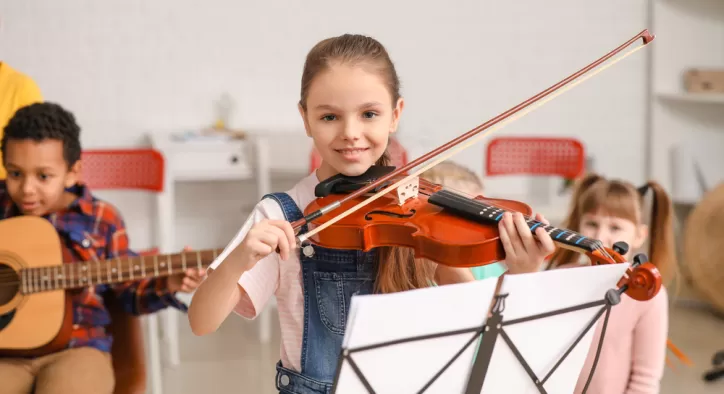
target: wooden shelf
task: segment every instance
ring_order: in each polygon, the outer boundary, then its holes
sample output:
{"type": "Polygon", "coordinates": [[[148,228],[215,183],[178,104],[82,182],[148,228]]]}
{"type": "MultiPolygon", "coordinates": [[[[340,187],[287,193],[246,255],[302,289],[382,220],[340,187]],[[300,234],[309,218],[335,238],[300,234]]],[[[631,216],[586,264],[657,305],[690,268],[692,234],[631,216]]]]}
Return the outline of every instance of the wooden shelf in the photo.
{"type": "Polygon", "coordinates": [[[658,93],[656,96],[660,99],[670,101],[688,102],[699,103],[705,103],[724,104],[724,94],[720,93],[658,93]]]}

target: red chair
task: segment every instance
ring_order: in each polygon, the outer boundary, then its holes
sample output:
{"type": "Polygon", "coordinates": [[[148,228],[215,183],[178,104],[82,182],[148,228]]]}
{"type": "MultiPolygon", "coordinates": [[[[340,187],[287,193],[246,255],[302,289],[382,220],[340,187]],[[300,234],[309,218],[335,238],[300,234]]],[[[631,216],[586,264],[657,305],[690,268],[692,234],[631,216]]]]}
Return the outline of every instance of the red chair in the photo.
{"type": "Polygon", "coordinates": [[[89,185],[92,190],[107,189],[126,189],[145,190],[155,192],[163,191],[164,171],[164,158],[158,151],[151,149],[130,149],[128,150],[87,150],[82,153],[82,178],[84,183],[89,185]]]}
{"type": "MultiPolygon", "coordinates": [[[[403,166],[408,163],[408,159],[407,152],[397,139],[391,137],[388,146],[388,151],[393,166],[398,167],[403,166]]],[[[321,164],[322,159],[315,147],[313,146],[310,159],[310,173],[318,169],[321,164]]]]}
{"type": "Polygon", "coordinates": [[[576,139],[568,138],[500,137],[491,140],[487,147],[485,167],[487,176],[520,174],[531,175],[555,175],[570,179],[574,179],[582,175],[585,171],[586,159],[584,145],[576,139]]]}
{"type": "MultiPolygon", "coordinates": [[[[164,159],[160,153],[151,149],[129,149],[127,150],[89,150],[82,152],[82,182],[93,190],[112,189],[128,189],[158,192],[163,191],[164,173],[164,159]]],[[[115,394],[140,394],[146,392],[146,365],[142,327],[140,318],[126,313],[111,298],[106,300],[108,309],[112,316],[112,323],[109,330],[114,337],[112,356],[116,381],[115,394]]],[[[151,357],[154,379],[160,379],[160,356],[152,353],[151,357]]],[[[151,328],[149,330],[153,342],[151,350],[157,349],[157,329],[151,328]]],[[[157,254],[157,248],[141,252],[145,255],[157,254]]],[[[157,319],[155,324],[149,324],[157,327],[157,319]]]]}

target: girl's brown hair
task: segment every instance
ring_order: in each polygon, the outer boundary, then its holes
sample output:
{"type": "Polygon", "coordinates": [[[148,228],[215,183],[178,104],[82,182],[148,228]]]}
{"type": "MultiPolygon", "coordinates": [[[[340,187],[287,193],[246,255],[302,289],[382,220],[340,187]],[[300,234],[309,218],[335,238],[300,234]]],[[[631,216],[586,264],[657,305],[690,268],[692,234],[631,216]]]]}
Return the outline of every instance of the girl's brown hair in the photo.
{"type": "MultiPolygon", "coordinates": [[[[397,105],[400,94],[400,83],[393,63],[383,45],[373,38],[361,35],[347,34],[326,39],[315,45],[307,55],[302,75],[299,106],[306,112],[307,99],[310,86],[318,74],[327,70],[333,65],[338,64],[361,66],[377,74],[382,78],[390,93],[393,107],[397,105]]],[[[424,261],[416,261],[412,250],[408,248],[390,247],[379,247],[378,251],[379,255],[376,266],[377,275],[375,283],[376,291],[382,293],[390,293],[431,286],[434,279],[435,265],[424,261]]],[[[385,152],[381,158],[377,161],[376,165],[390,165],[389,152],[385,152]]]]}
{"type": "MultiPolygon", "coordinates": [[[[572,200],[568,216],[562,227],[575,231],[580,231],[579,224],[583,214],[603,211],[607,214],[629,220],[637,224],[643,223],[646,219],[644,209],[644,198],[649,190],[653,193],[649,232],[649,261],[655,265],[661,273],[665,283],[674,278],[677,268],[672,220],[673,210],[671,201],[668,195],[661,185],[654,181],[650,181],[638,189],[628,182],[617,180],[610,180],[595,174],[588,174],[577,183],[572,196],[572,200]]],[[[558,248],[551,258],[550,268],[573,262],[577,257],[575,252],[568,249],[558,248]]]]}

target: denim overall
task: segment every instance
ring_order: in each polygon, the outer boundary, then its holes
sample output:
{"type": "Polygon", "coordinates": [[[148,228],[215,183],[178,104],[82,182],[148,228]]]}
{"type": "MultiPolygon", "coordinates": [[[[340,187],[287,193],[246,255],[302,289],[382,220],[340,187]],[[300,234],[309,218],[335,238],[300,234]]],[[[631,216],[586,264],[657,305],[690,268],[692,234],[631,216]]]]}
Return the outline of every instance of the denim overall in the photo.
{"type": "MultiPolygon", "coordinates": [[[[282,367],[281,361],[277,363],[276,388],[283,394],[330,394],[335,376],[352,296],[358,294],[372,294],[375,279],[374,264],[375,253],[350,250],[334,250],[315,246],[307,245],[300,253],[301,269],[304,303],[304,323],[301,354],[301,374],[282,367]]],[[[275,193],[264,196],[264,198],[273,198],[281,207],[287,221],[291,222],[302,218],[303,214],[294,201],[285,193],[275,193]]],[[[306,224],[300,231],[307,232],[306,224]]]]}

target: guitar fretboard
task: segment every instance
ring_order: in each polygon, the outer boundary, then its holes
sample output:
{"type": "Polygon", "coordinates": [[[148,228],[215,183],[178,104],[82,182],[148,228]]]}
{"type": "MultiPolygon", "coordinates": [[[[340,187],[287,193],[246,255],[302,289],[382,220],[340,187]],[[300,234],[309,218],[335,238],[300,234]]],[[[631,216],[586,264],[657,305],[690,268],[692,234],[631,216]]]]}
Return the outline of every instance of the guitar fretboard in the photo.
{"type": "Polygon", "coordinates": [[[53,266],[27,268],[20,270],[21,284],[21,293],[28,294],[63,289],[71,289],[104,284],[113,284],[150,278],[167,276],[184,272],[188,269],[193,268],[203,269],[209,266],[221,252],[221,249],[190,251],[174,254],[131,257],[121,257],[100,261],[70,263],[53,266]]]}

